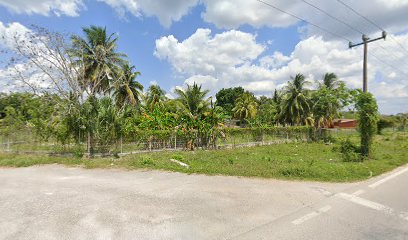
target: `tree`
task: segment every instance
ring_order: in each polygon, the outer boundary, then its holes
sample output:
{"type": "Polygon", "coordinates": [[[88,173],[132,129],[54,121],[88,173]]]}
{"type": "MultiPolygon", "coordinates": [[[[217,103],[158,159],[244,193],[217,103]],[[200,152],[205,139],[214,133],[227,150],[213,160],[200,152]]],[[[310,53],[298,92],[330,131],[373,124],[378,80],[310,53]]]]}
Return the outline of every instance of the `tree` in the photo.
{"type": "Polygon", "coordinates": [[[297,74],[288,84],[283,90],[283,95],[281,105],[281,111],[279,117],[284,123],[292,125],[298,125],[305,124],[306,118],[308,118],[310,113],[311,108],[310,105],[309,90],[306,88],[309,83],[302,74],[297,74]]]}
{"type": "Polygon", "coordinates": [[[175,91],[178,96],[178,100],[186,107],[193,116],[197,116],[201,114],[205,111],[209,104],[207,99],[205,99],[207,94],[209,93],[209,90],[202,90],[202,86],[200,84],[200,86],[195,83],[192,84],[194,85],[191,85],[187,84],[187,88],[184,90],[180,89],[176,89],[175,91]]]}
{"type": "Polygon", "coordinates": [[[374,136],[377,131],[377,124],[379,115],[378,114],[378,106],[375,99],[373,95],[369,93],[360,92],[357,97],[356,108],[358,112],[359,119],[359,131],[361,138],[361,153],[363,157],[370,157],[371,153],[371,147],[373,140],[374,136]]]}
{"type": "Polygon", "coordinates": [[[255,117],[257,113],[257,110],[258,104],[255,97],[254,97],[252,93],[248,92],[246,92],[240,96],[237,100],[235,106],[232,110],[234,114],[235,117],[241,120],[241,124],[245,119],[251,119],[255,117]]]}
{"type": "Polygon", "coordinates": [[[118,107],[122,107],[127,104],[134,105],[132,106],[137,106],[140,102],[141,97],[143,89],[143,85],[136,81],[136,77],[141,74],[138,72],[134,72],[135,66],[130,66],[127,62],[122,67],[122,69],[119,74],[120,74],[117,80],[116,79],[116,84],[112,86],[113,90],[113,95],[115,98],[116,104],[118,107]]]}
{"type": "Polygon", "coordinates": [[[325,85],[321,85],[318,90],[312,92],[311,100],[312,104],[312,112],[314,116],[315,124],[318,127],[328,127],[332,126],[333,119],[340,116],[340,111],[345,107],[351,104],[354,98],[355,93],[347,88],[343,82],[335,89],[330,89],[325,85]]]}
{"type": "Polygon", "coordinates": [[[280,105],[281,101],[282,98],[280,93],[279,93],[277,89],[275,89],[274,92],[272,99],[273,101],[276,105],[280,105]]]}
{"type": "MultiPolygon", "coordinates": [[[[94,26],[87,28],[82,28],[85,38],[75,35],[72,36],[72,48],[70,51],[70,55],[75,58],[76,67],[80,69],[82,74],[77,76],[78,84],[88,93],[88,103],[87,107],[88,117],[97,117],[97,114],[95,113],[98,101],[96,94],[105,95],[110,91],[115,76],[120,76],[121,66],[127,65],[124,59],[125,55],[116,51],[118,38],[113,34],[108,35],[105,28],[94,26]]],[[[116,97],[120,101],[131,100],[134,96],[131,87],[137,87],[137,83],[131,86],[133,77],[135,77],[132,72],[133,68],[129,67],[123,72],[121,80],[126,84],[120,86],[116,97]]],[[[91,124],[87,124],[88,146],[88,156],[93,155],[94,139],[95,132],[91,124]]],[[[87,119],[92,122],[96,119],[87,119]]],[[[135,103],[137,101],[133,99],[135,103]]]]}
{"type": "Polygon", "coordinates": [[[72,35],[72,43],[71,56],[76,57],[76,64],[82,71],[78,78],[81,86],[88,92],[89,96],[95,96],[96,93],[103,94],[110,90],[110,86],[114,77],[120,72],[120,66],[126,65],[124,60],[125,54],[119,53],[116,51],[118,38],[113,33],[109,35],[107,33],[106,28],[92,26],[83,28],[84,38],[76,35],[72,35]]]}
{"type": "Polygon", "coordinates": [[[234,107],[237,99],[244,93],[244,89],[241,87],[237,87],[233,88],[222,89],[217,93],[216,94],[216,105],[222,107],[228,115],[232,116],[233,114],[232,110],[234,107]]]}
{"type": "Polygon", "coordinates": [[[319,84],[319,88],[325,87],[330,90],[334,90],[341,86],[343,82],[339,80],[336,74],[334,73],[326,73],[323,77],[322,83],[319,84]]]}
{"type": "Polygon", "coordinates": [[[163,104],[166,99],[165,92],[160,86],[156,85],[151,85],[148,90],[146,96],[146,103],[147,107],[149,110],[153,110],[156,107],[163,107],[163,104]]]}

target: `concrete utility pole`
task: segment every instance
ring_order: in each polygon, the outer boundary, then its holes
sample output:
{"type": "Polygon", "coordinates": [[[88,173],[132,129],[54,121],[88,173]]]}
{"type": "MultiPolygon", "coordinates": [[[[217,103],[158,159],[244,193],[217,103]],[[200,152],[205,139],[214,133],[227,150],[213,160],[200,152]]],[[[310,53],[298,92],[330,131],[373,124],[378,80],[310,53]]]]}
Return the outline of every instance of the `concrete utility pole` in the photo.
{"type": "Polygon", "coordinates": [[[363,42],[355,44],[354,44],[351,42],[349,42],[349,48],[352,48],[360,45],[364,45],[364,54],[363,73],[363,92],[367,92],[368,90],[367,71],[367,59],[368,43],[383,39],[385,40],[387,35],[387,34],[384,30],[382,33],[382,36],[371,40],[364,34],[362,37],[363,42]]]}

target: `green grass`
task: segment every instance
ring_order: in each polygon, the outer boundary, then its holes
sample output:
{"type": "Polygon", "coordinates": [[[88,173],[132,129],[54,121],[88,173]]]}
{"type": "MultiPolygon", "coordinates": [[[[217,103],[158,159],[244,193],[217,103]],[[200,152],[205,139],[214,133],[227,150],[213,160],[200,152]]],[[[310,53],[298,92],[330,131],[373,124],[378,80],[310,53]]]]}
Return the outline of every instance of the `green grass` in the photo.
{"type": "MultiPolygon", "coordinates": [[[[381,174],[408,163],[408,133],[388,133],[382,136],[377,136],[374,148],[374,158],[361,163],[343,162],[340,154],[336,149],[339,144],[309,143],[291,143],[259,147],[231,149],[227,150],[187,152],[182,151],[174,152],[157,152],[126,156],[119,159],[111,158],[105,158],[85,159],[69,157],[58,157],[34,155],[14,155],[0,154],[0,166],[7,167],[25,167],[34,165],[51,164],[55,163],[88,168],[114,168],[137,169],[156,169],[182,172],[190,174],[195,173],[213,175],[224,175],[269,178],[339,182],[344,182],[362,180],[381,174]],[[169,160],[176,159],[190,165],[189,170],[169,160]]],[[[352,141],[358,141],[357,137],[352,137],[352,141]]]]}

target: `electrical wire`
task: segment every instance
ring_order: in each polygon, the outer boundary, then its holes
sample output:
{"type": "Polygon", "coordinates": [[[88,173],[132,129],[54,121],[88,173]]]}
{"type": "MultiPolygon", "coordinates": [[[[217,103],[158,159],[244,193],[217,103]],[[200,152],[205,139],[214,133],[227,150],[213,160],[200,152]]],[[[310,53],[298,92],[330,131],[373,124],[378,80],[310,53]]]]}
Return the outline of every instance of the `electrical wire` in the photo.
{"type": "MultiPolygon", "coordinates": [[[[345,1],[339,0],[335,0],[351,11],[365,20],[382,31],[385,31],[385,29],[380,26],[376,23],[365,16],[361,14],[356,10],[349,5],[344,2],[345,1]]],[[[396,38],[391,35],[388,36],[405,51],[408,53],[408,49],[403,46],[396,38]]]]}
{"type": "Polygon", "coordinates": [[[301,1],[314,8],[323,13],[327,16],[339,22],[353,30],[358,33],[363,34],[364,34],[363,32],[353,26],[342,20],[332,15],[326,11],[311,3],[305,0],[301,0],[301,1]]]}
{"type": "Polygon", "coordinates": [[[266,2],[262,0],[256,0],[259,2],[270,7],[275,9],[276,10],[286,14],[292,17],[304,22],[321,30],[332,35],[344,40],[351,42],[351,40],[347,38],[329,30],[322,27],[309,21],[291,13],[284,10],[270,3],[266,2]]]}

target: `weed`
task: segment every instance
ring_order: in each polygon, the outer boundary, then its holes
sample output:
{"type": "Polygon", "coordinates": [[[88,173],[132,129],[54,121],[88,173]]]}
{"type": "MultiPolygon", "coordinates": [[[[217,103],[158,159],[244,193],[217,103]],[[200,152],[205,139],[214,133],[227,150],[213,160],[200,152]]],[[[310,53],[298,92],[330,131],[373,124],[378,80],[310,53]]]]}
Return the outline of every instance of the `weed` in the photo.
{"type": "Polygon", "coordinates": [[[145,166],[154,165],[155,165],[152,158],[148,156],[143,156],[141,159],[141,164],[145,166]]]}
{"type": "Polygon", "coordinates": [[[178,154],[174,154],[174,156],[173,154],[171,158],[179,161],[183,161],[184,159],[184,157],[183,156],[178,154]]]}
{"type": "Polygon", "coordinates": [[[359,148],[353,143],[351,141],[348,137],[346,140],[341,141],[339,150],[342,155],[342,160],[345,162],[358,162],[362,161],[362,160],[359,148]]]}

